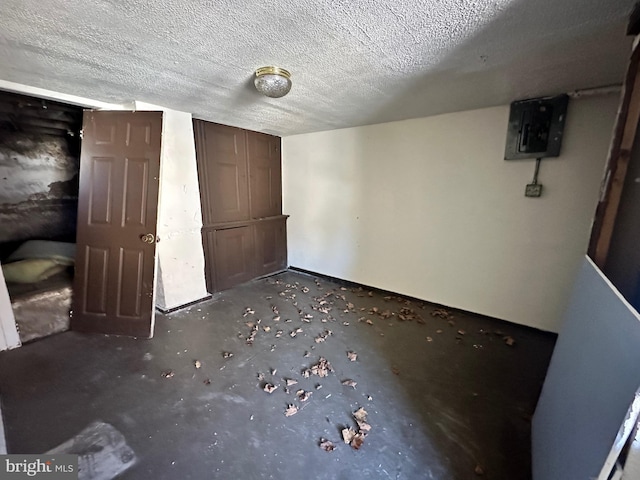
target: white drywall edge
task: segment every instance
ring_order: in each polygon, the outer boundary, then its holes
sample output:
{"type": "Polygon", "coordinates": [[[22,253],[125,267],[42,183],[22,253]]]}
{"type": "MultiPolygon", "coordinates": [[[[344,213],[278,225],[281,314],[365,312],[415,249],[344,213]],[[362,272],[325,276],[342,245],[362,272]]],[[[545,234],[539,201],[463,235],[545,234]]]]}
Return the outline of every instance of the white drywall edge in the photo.
{"type": "Polygon", "coordinates": [[[623,297],[606,277],[589,258],[585,257],[574,284],[573,290],[532,422],[532,467],[534,480],[580,480],[596,478],[606,460],[640,384],[640,320],[640,315],[623,297]]]}
{"type": "Polygon", "coordinates": [[[4,429],[4,427],[2,415],[1,404],[0,407],[0,455],[2,455],[7,454],[6,441],[4,429]]]}

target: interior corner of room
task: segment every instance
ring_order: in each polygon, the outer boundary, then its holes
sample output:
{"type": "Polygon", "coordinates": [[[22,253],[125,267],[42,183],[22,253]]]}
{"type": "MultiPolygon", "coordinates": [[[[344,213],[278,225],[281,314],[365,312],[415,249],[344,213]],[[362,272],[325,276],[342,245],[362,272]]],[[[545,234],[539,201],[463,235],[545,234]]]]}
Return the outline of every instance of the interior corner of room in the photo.
{"type": "MultiPolygon", "coordinates": [[[[520,69],[527,65],[498,49],[509,70],[462,44],[442,64],[429,83],[419,77],[405,83],[393,109],[376,93],[380,103],[364,108],[362,98],[354,96],[358,115],[346,116],[350,103],[333,99],[325,84],[301,70],[289,97],[262,99],[246,81],[223,87],[206,79],[193,79],[194,90],[176,87],[182,97],[174,96],[169,81],[158,94],[120,84],[122,92],[54,79],[52,90],[25,66],[24,76],[0,70],[0,350],[12,350],[66,331],[130,336],[142,339],[154,337],[155,315],[172,316],[261,278],[294,269],[325,279],[497,320],[558,337],[531,424],[532,480],[599,478],[628,480],[640,470],[640,432],[627,426],[640,385],[640,249],[640,149],[636,141],[640,111],[640,56],[637,7],[624,33],[631,2],[616,2],[616,21],[579,38],[591,48],[580,52],[569,36],[558,35],[558,46],[576,54],[545,66],[551,74],[529,83],[520,69]],[[545,156],[544,150],[506,160],[505,149],[513,102],[525,100],[543,101],[560,94],[570,94],[556,154],[545,156]],[[446,74],[458,54],[466,63],[447,88],[446,74]],[[475,76],[484,100],[467,92],[466,75],[475,76]],[[220,89],[214,102],[202,94],[204,87],[220,89]],[[327,105],[318,106],[317,88],[327,105]],[[567,73],[557,66],[568,61],[567,73]]],[[[555,48],[543,42],[531,52],[540,61],[555,48]]],[[[496,42],[475,32],[488,48],[496,42]]],[[[527,7],[513,4],[512,15],[527,7]]],[[[585,16],[584,25],[598,22],[585,16]]]]}

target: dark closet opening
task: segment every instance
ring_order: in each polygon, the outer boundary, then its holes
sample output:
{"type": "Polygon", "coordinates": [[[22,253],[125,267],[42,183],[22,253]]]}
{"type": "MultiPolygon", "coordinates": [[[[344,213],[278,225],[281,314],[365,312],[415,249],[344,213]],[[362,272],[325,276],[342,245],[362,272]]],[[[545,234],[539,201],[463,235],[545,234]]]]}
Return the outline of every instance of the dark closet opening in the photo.
{"type": "Polygon", "coordinates": [[[43,99],[0,91],[0,226],[0,257],[22,342],[68,329],[68,307],[70,302],[73,261],[72,246],[75,242],[76,234],[79,182],[80,149],[83,108],[43,99]]]}

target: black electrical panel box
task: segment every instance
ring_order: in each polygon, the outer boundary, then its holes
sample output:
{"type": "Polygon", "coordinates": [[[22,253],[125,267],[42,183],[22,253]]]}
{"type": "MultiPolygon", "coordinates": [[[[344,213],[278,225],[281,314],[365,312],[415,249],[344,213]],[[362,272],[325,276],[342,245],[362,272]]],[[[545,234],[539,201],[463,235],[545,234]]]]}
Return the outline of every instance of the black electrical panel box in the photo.
{"type": "Polygon", "coordinates": [[[566,114],[569,97],[564,95],[549,97],[517,101],[511,104],[505,152],[505,160],[533,158],[558,157],[560,153],[566,114]]]}

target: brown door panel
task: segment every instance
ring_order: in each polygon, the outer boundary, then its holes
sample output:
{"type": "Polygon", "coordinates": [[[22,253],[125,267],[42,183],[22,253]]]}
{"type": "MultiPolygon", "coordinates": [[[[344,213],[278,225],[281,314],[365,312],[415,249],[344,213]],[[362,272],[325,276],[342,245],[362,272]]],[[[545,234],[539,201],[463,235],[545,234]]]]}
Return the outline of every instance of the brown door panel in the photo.
{"type": "Polygon", "coordinates": [[[256,132],[247,132],[247,152],[250,183],[251,218],[261,218],[282,215],[281,182],[280,138],[256,132]]]}
{"type": "Polygon", "coordinates": [[[86,111],[84,115],[83,138],[81,157],[77,244],[78,251],[76,267],[72,329],[82,331],[149,337],[153,335],[153,292],[155,268],[155,242],[158,196],[162,116],[161,112],[101,112],[86,111]]]}
{"type": "Polygon", "coordinates": [[[266,275],[286,268],[286,219],[273,220],[256,223],[254,226],[255,230],[255,234],[257,265],[257,275],[266,275]]]}
{"type": "Polygon", "coordinates": [[[244,131],[240,129],[201,121],[195,121],[197,132],[196,138],[198,145],[197,151],[199,180],[201,185],[206,192],[202,197],[203,216],[205,225],[224,222],[239,221],[249,219],[248,185],[247,178],[246,148],[244,131]]]}
{"type": "Polygon", "coordinates": [[[218,291],[223,290],[252,279],[255,275],[254,261],[253,230],[252,226],[243,226],[241,227],[231,228],[215,231],[215,262],[216,284],[218,291]]]}

